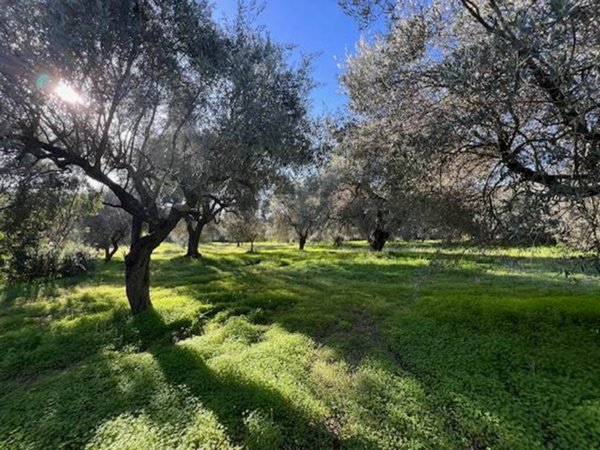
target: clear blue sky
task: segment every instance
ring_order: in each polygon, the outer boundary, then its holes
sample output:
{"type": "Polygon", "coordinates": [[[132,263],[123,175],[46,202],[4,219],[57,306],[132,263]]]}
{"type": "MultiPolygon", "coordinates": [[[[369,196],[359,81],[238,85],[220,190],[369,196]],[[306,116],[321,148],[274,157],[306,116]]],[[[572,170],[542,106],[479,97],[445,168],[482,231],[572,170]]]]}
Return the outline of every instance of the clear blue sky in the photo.
{"type": "MultiPolygon", "coordinates": [[[[276,42],[296,45],[295,54],[318,54],[313,63],[313,78],[321,85],[314,89],[312,96],[313,112],[317,114],[333,112],[346,105],[347,99],[339,87],[338,78],[341,71],[339,67],[348,52],[353,53],[360,36],[360,30],[355,20],[345,14],[338,5],[337,0],[266,0],[264,12],[259,16],[257,23],[264,26],[276,42]]],[[[231,17],[235,14],[238,0],[214,0],[216,18],[231,17]]]]}

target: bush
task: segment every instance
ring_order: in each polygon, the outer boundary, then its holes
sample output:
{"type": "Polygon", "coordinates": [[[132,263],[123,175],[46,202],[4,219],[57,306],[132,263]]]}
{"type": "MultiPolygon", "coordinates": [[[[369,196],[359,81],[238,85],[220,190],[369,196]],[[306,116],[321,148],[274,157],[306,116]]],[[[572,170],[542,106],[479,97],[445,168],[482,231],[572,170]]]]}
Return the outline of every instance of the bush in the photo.
{"type": "Polygon", "coordinates": [[[79,250],[74,252],[65,252],[60,258],[57,271],[58,276],[63,277],[73,277],[88,272],[92,265],[93,261],[89,254],[83,251],[79,250]]]}
{"type": "Polygon", "coordinates": [[[57,249],[46,246],[32,247],[25,247],[17,249],[5,258],[3,269],[10,281],[27,281],[39,278],[65,278],[80,275],[87,272],[92,268],[93,258],[87,250],[78,247],[74,245],[69,245],[62,249],[57,249]]]}

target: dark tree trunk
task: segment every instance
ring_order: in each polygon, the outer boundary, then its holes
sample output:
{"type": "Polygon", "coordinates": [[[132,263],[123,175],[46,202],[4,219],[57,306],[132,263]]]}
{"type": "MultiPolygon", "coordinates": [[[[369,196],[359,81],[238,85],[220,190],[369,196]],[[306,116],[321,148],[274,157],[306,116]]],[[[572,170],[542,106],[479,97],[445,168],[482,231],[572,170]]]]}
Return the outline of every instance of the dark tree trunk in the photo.
{"type": "Polygon", "coordinates": [[[250,251],[250,253],[254,253],[254,241],[252,241],[254,240],[250,241],[251,246],[250,251]]]}
{"type": "Polygon", "coordinates": [[[151,308],[150,293],[150,261],[152,252],[155,248],[150,240],[145,238],[140,239],[131,246],[131,250],[125,259],[126,265],[126,291],[128,300],[133,313],[137,314],[151,308]]]}
{"type": "Polygon", "coordinates": [[[125,258],[125,266],[126,290],[127,296],[132,312],[136,314],[143,312],[151,307],[150,293],[150,267],[151,255],[154,249],[160,245],[178,223],[182,213],[177,209],[173,208],[170,213],[167,219],[162,220],[151,229],[149,234],[145,236],[141,237],[142,227],[142,222],[138,219],[134,218],[132,228],[132,240],[129,254],[125,258]]]}
{"type": "Polygon", "coordinates": [[[299,250],[303,251],[307,240],[307,235],[299,235],[299,250]]]}
{"type": "Polygon", "coordinates": [[[202,257],[198,250],[199,244],[200,239],[204,225],[203,223],[189,220],[187,222],[188,240],[186,257],[194,259],[198,259],[202,257]]]}
{"type": "Polygon", "coordinates": [[[237,244],[237,247],[240,247],[240,243],[238,240],[236,244],[237,244]]]}
{"type": "Polygon", "coordinates": [[[372,250],[377,251],[382,251],[386,243],[390,237],[390,233],[384,230],[377,228],[371,235],[369,239],[370,246],[372,250]]]}
{"type": "Polygon", "coordinates": [[[105,248],[105,262],[110,262],[112,258],[116,253],[117,252],[119,247],[117,243],[113,243],[113,245],[112,249],[108,247],[105,248]]]}

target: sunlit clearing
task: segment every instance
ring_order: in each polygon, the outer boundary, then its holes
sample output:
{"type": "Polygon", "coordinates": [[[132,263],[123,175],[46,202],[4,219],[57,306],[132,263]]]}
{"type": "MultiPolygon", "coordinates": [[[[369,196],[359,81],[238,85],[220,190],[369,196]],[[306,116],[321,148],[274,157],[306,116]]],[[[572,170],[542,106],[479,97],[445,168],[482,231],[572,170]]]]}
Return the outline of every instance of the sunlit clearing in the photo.
{"type": "Polygon", "coordinates": [[[68,103],[75,104],[83,104],[84,101],[80,94],[73,88],[65,82],[60,81],[54,91],[55,94],[64,101],[68,103]]]}

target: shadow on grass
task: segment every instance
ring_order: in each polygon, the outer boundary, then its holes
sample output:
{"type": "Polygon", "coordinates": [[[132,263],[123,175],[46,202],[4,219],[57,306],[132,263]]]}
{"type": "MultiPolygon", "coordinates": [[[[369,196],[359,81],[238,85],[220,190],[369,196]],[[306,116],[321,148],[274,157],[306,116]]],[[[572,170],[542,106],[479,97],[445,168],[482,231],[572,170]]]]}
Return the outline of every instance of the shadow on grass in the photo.
{"type": "MultiPolygon", "coordinates": [[[[252,411],[266,411],[281,430],[285,446],[291,449],[322,448],[335,449],[346,444],[322,423],[315,423],[298,411],[277,391],[231,375],[219,375],[206,366],[202,358],[191,349],[175,343],[181,324],[176,322],[166,324],[156,311],[151,310],[141,315],[118,323],[113,322],[110,331],[103,325],[89,321],[57,336],[42,330],[40,341],[51,340],[42,346],[45,352],[69,352],[69,345],[89,339],[94,330],[104,330],[98,341],[86,343],[76,357],[66,355],[50,357],[53,366],[22,367],[27,373],[29,369],[46,370],[30,380],[22,373],[12,377],[0,390],[0,444],[33,449],[60,448],[83,448],[92,438],[100,425],[124,414],[133,416],[144,414],[160,426],[183,418],[159,410],[151,404],[160,400],[164,381],[177,392],[185,392],[200,402],[202,406],[212,412],[226,429],[227,436],[235,443],[241,443],[252,437],[243,419],[252,411]],[[140,364],[124,367],[116,353],[106,354],[100,350],[116,343],[123,350],[134,351],[131,356],[148,354],[158,365],[161,376],[140,364]],[[64,364],[60,363],[61,358],[67,358],[64,364]]],[[[182,398],[181,408],[192,399],[182,398]]],[[[165,404],[160,408],[167,409],[174,406],[165,404]]]]}
{"type": "Polygon", "coordinates": [[[302,333],[336,350],[340,358],[355,366],[373,358],[389,362],[400,371],[408,371],[420,381],[446,417],[446,426],[466,438],[472,448],[506,444],[512,429],[515,446],[570,446],[596,442],[600,436],[598,423],[600,388],[594,381],[600,370],[596,331],[600,326],[600,314],[596,301],[599,287],[572,285],[558,273],[552,280],[536,271],[551,272],[571,261],[558,258],[530,258],[471,255],[437,254],[436,258],[459,263],[435,267],[417,266],[405,260],[431,258],[432,254],[411,253],[407,255],[382,255],[375,258],[391,260],[386,266],[347,259],[333,266],[318,261],[307,271],[282,266],[281,270],[263,269],[258,265],[250,272],[240,263],[204,260],[206,267],[215,266],[221,271],[235,274],[239,289],[245,293],[239,297],[221,297],[222,307],[238,308],[241,314],[247,313],[242,307],[261,309],[260,323],[278,323],[291,332],[302,333]],[[425,274],[419,295],[422,300],[412,298],[414,278],[425,274]],[[516,274],[489,273],[486,263],[500,269],[513,268],[516,274]],[[340,291],[348,294],[346,299],[335,299],[340,291]],[[467,269],[459,265],[465,261],[470,264],[467,269]]]}
{"type": "MultiPolygon", "coordinates": [[[[590,293],[574,287],[571,293],[563,280],[543,281],[549,292],[540,292],[531,282],[537,279],[535,274],[517,277],[487,273],[479,256],[461,257],[477,267],[445,266],[427,273],[427,264],[414,264],[413,260],[433,257],[416,252],[375,256],[372,262],[361,262],[361,255],[329,254],[330,261],[319,260],[324,255],[273,251],[267,254],[208,257],[196,262],[181,258],[153,261],[153,288],[175,289],[193,299],[213,304],[212,313],[227,316],[244,315],[262,324],[279,324],[289,331],[310,336],[317,345],[328,345],[354,368],[369,360],[383,361],[397,373],[408,372],[422,384],[437,406],[449,432],[467,438],[466,447],[479,448],[504,444],[498,430],[512,430],[533,447],[546,446],[565,447],[594,442],[600,432],[594,421],[594,404],[600,397],[594,374],[600,373],[597,339],[590,331],[600,326],[598,310],[591,307],[590,293]],[[588,307],[581,310],[550,306],[548,296],[585,297],[588,307]],[[532,308],[523,311],[510,303],[514,296],[523,296],[532,308]],[[419,296],[414,299],[415,279],[422,276],[419,296]],[[310,258],[311,266],[295,266],[310,258]]],[[[8,363],[8,372],[21,386],[16,393],[0,392],[14,400],[14,412],[19,410],[19,397],[33,406],[25,424],[10,418],[12,427],[32,442],[31,448],[45,448],[44,433],[57,437],[56,443],[82,447],[100,423],[125,412],[135,413],[145,407],[157,385],[149,378],[147,387],[139,377],[125,396],[111,377],[111,366],[100,352],[108,347],[150,352],[168,383],[174,387],[182,385],[218,417],[236,443],[245,439],[244,412],[257,409],[270,411],[284,430],[290,448],[317,448],[356,447],[377,448],[360,442],[344,442],[323,424],[316,424],[292,407],[277,391],[234,377],[215,374],[194,350],[175,341],[203,332],[198,326],[179,322],[165,323],[156,310],[132,319],[123,311],[110,315],[110,303],[90,304],[79,312],[85,317],[65,328],[51,327],[49,322],[31,323],[29,310],[20,311],[23,328],[16,321],[9,333],[2,332],[3,348],[13,349],[15,368],[8,363]],[[22,383],[18,378],[41,370],[55,370],[54,381],[67,376],[80,391],[64,392],[58,384],[44,393],[46,380],[22,383]],[[26,400],[31,383],[38,397],[26,400]],[[69,408],[82,412],[84,416],[78,421],[69,408]],[[37,414],[35,402],[41,411],[48,407],[51,414],[37,414]],[[110,397],[96,403],[95,396],[110,397]]],[[[99,269],[103,282],[121,282],[121,265],[117,263],[99,269]]],[[[535,259],[536,269],[562,262],[550,257],[551,262],[535,259]]],[[[497,265],[499,258],[485,255],[485,260],[497,265]]],[[[455,261],[457,256],[440,254],[438,258],[455,261]]],[[[41,290],[32,290],[31,296],[47,295],[41,290]]],[[[2,304],[14,312],[16,305],[2,304]]]]}
{"type": "MultiPolygon", "coordinates": [[[[176,343],[172,345],[156,344],[164,339],[155,339],[144,343],[159,365],[168,382],[174,386],[184,385],[190,393],[199,399],[203,405],[216,414],[220,423],[227,428],[229,437],[235,442],[243,442],[248,433],[243,420],[246,413],[256,410],[269,411],[272,419],[284,430],[285,436],[286,448],[306,449],[311,448],[340,448],[343,442],[322,424],[313,423],[310,419],[294,409],[292,405],[275,390],[260,386],[255,383],[232,376],[218,375],[208,368],[200,355],[190,348],[176,343]]],[[[134,321],[142,337],[152,336],[147,329],[164,330],[168,336],[168,328],[156,312],[148,311],[134,321]]]]}

